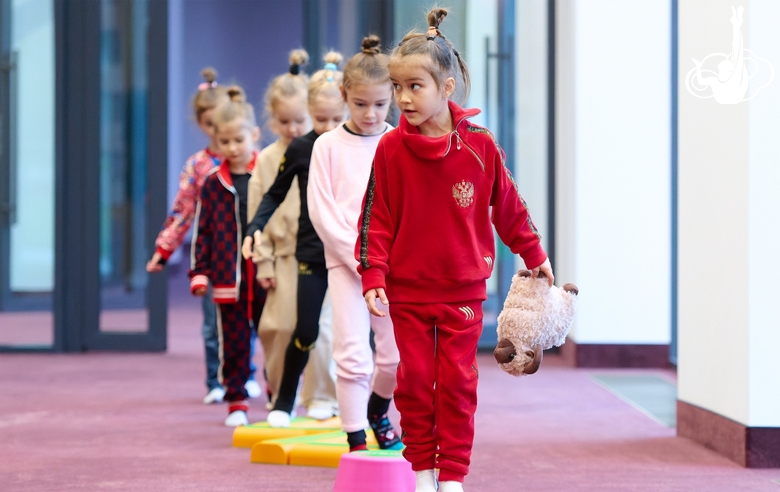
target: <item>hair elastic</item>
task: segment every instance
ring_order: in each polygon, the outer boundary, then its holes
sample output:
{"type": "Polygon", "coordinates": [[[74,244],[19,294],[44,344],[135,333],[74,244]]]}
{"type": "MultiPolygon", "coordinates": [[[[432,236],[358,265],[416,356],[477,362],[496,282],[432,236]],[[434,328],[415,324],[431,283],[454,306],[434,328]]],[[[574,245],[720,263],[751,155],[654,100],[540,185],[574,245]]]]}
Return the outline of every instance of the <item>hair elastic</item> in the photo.
{"type": "Polygon", "coordinates": [[[201,91],[216,87],[218,85],[216,81],[211,81],[213,82],[203,82],[198,85],[198,90],[201,91]]]}
{"type": "Polygon", "coordinates": [[[300,65],[298,64],[291,64],[289,68],[289,73],[292,75],[298,75],[300,72],[300,65]]]}
{"type": "MultiPolygon", "coordinates": [[[[329,62],[324,65],[324,70],[334,71],[338,71],[338,67],[335,63],[329,62]]],[[[328,75],[327,80],[328,82],[332,82],[335,80],[334,79],[333,75],[328,75]]]]}
{"type": "Polygon", "coordinates": [[[439,33],[439,29],[435,26],[429,26],[428,30],[426,34],[428,40],[434,40],[434,39],[439,33]]]}

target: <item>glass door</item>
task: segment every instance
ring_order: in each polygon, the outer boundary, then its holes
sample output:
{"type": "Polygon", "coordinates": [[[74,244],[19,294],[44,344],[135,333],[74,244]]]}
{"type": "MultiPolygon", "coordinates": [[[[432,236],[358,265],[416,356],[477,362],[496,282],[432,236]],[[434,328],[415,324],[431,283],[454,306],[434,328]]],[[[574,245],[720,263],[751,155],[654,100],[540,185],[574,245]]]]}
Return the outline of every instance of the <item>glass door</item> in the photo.
{"type": "Polygon", "coordinates": [[[53,0],[0,0],[0,349],[51,349],[54,343],[54,318],[52,310],[55,279],[55,124],[55,21],[53,0]]]}
{"type": "Polygon", "coordinates": [[[101,65],[100,212],[100,330],[106,332],[148,332],[148,309],[146,303],[147,274],[144,267],[148,254],[147,242],[145,237],[147,157],[146,137],[148,106],[148,73],[146,67],[148,14],[148,1],[101,0],[101,65]]]}
{"type": "Polygon", "coordinates": [[[84,349],[137,350],[165,350],[166,344],[167,280],[165,274],[148,275],[145,266],[166,208],[167,140],[167,66],[166,31],[167,3],[147,0],[99,0],[99,46],[98,52],[99,96],[99,159],[90,172],[97,173],[97,189],[91,192],[90,200],[97,204],[97,213],[89,217],[87,227],[93,234],[96,256],[85,259],[92,276],[87,283],[98,313],[83,339],[84,349]]]}

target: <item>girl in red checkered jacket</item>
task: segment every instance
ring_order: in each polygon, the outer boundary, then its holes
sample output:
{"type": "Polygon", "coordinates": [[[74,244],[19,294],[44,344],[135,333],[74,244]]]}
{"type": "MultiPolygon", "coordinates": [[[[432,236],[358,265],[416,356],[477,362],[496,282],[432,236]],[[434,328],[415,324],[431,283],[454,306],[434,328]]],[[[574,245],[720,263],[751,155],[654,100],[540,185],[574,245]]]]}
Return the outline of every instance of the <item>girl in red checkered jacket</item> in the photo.
{"type": "MultiPolygon", "coordinates": [[[[216,83],[217,73],[213,68],[208,67],[201,72],[205,81],[200,84],[192,100],[195,120],[199,128],[209,139],[208,146],[189,157],[182,170],[178,190],[170,212],[164,222],[155,242],[155,251],[146,266],[147,272],[154,273],[162,271],[169,258],[177,248],[181,246],[192,224],[203,183],[210,171],[219,164],[221,158],[213,128],[212,117],[215,108],[228,100],[225,87],[216,83]]],[[[218,380],[218,340],[214,304],[208,291],[202,299],[203,321],[201,332],[204,340],[206,371],[206,384],[208,392],[203,402],[207,404],[221,402],[224,396],[224,390],[218,380]]]]}
{"type": "Polygon", "coordinates": [[[221,153],[224,157],[220,164],[209,173],[204,182],[196,210],[197,229],[192,242],[190,277],[192,293],[198,296],[205,295],[210,284],[217,309],[217,326],[219,335],[220,381],[226,390],[225,399],[229,405],[225,425],[233,427],[247,424],[248,396],[245,386],[250,374],[252,332],[256,330],[266,295],[256,282],[253,263],[243,259],[240,249],[247,224],[248,183],[256,161],[255,145],[260,136],[252,105],[246,102],[244,92],[238,85],[226,89],[230,100],[214,109],[213,120],[216,139],[221,153]]]}
{"type": "Polygon", "coordinates": [[[371,313],[382,318],[386,314],[377,308],[377,300],[389,307],[400,356],[394,395],[403,433],[404,455],[417,475],[417,492],[436,492],[434,469],[439,469],[440,492],[463,492],[462,483],[468,471],[474,434],[478,372],[475,352],[482,329],[482,303],[486,298],[486,279],[491,275],[495,258],[493,225],[502,241],[536,274],[542,270],[552,283],[552,270],[535,227],[505,163],[505,156],[489,131],[468,121],[479,110],[466,110],[449,100],[458,88],[465,99],[469,84],[468,70],[462,57],[437,28],[448,11],[434,8],[428,15],[428,33],[409,32],[391,55],[389,69],[396,102],[402,113],[398,128],[385,134],[378,145],[364,201],[356,252],[365,300],[371,313]]]}

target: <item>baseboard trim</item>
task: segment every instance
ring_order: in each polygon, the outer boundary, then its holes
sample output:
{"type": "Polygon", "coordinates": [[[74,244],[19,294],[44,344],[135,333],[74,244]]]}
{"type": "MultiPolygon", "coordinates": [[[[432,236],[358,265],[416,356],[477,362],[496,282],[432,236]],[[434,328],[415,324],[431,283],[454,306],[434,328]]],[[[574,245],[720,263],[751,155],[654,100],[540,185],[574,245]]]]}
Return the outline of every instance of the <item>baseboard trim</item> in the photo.
{"type": "Polygon", "coordinates": [[[677,435],[694,441],[714,451],[747,468],[780,468],[780,428],[754,427],[749,427],[710,411],[694,405],[678,400],[677,405],[677,435]]]}
{"type": "Polygon", "coordinates": [[[565,361],[574,367],[591,368],[667,368],[671,367],[669,360],[669,344],[656,345],[640,344],[579,344],[568,338],[566,342],[561,348],[561,353],[565,361]]]}

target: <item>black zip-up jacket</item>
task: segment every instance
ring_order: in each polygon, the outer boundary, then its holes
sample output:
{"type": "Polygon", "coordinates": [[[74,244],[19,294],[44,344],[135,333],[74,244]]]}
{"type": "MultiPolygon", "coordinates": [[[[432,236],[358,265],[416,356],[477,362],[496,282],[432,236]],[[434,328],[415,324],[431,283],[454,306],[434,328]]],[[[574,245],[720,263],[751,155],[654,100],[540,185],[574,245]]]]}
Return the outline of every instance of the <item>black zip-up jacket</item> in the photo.
{"type": "Polygon", "coordinates": [[[262,231],[275,211],[285,198],[291,186],[293,180],[297,175],[299,186],[301,207],[297,237],[296,252],[296,258],[299,262],[303,262],[315,265],[325,265],[324,247],[310,220],[308,211],[307,190],[309,169],[313,146],[319,135],[313,131],[305,135],[293,139],[287,149],[280,165],[279,171],[274,182],[263,198],[252,221],[248,226],[246,235],[251,237],[257,231],[262,231]]]}

